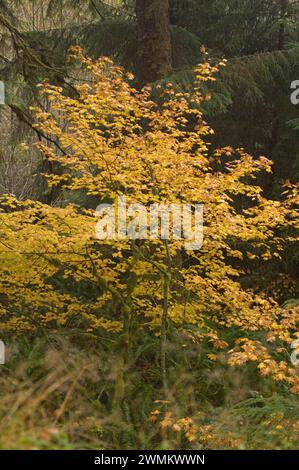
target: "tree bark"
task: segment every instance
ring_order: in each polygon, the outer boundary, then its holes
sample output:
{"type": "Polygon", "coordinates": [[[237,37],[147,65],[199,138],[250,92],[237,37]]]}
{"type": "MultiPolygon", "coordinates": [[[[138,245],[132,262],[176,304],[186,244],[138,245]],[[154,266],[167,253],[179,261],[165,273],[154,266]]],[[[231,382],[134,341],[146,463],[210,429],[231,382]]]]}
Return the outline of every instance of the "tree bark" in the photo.
{"type": "Polygon", "coordinates": [[[168,304],[169,288],[169,279],[167,275],[165,275],[163,281],[164,281],[163,290],[163,309],[161,327],[161,369],[163,388],[165,398],[167,398],[168,392],[167,370],[166,367],[166,358],[167,336],[168,310],[169,306],[168,304]]]}
{"type": "Polygon", "coordinates": [[[138,39],[138,60],[139,78],[142,85],[156,81],[170,74],[172,70],[172,53],[169,10],[169,0],[136,0],[137,29],[138,39]]]}
{"type": "Polygon", "coordinates": [[[278,50],[283,50],[285,47],[286,32],[285,23],[287,14],[288,6],[288,0],[280,0],[280,21],[281,21],[279,29],[278,40],[278,50]]]}

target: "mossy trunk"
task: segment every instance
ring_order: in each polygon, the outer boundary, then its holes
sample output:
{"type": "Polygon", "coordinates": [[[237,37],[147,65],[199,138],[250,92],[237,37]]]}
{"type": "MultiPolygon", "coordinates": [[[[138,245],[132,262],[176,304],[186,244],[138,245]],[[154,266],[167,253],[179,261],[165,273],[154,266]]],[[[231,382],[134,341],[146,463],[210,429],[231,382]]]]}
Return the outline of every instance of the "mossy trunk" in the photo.
{"type": "Polygon", "coordinates": [[[138,32],[138,51],[139,77],[141,84],[151,83],[168,75],[172,70],[172,54],[169,11],[169,0],[136,0],[136,9],[138,32]]]}

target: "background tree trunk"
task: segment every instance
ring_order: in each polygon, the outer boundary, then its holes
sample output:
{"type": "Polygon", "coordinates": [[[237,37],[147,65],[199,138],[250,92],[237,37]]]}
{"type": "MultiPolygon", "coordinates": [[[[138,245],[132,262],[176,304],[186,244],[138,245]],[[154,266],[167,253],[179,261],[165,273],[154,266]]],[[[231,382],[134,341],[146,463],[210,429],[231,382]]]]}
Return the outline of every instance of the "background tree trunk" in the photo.
{"type": "Polygon", "coordinates": [[[285,48],[286,32],[286,27],[285,23],[287,15],[288,5],[288,1],[286,0],[280,0],[280,21],[281,21],[279,29],[278,40],[278,50],[282,50],[285,48]]]}
{"type": "Polygon", "coordinates": [[[136,0],[136,9],[138,33],[138,52],[139,76],[141,84],[153,82],[171,73],[172,69],[172,53],[170,28],[169,7],[169,0],[136,0]]]}

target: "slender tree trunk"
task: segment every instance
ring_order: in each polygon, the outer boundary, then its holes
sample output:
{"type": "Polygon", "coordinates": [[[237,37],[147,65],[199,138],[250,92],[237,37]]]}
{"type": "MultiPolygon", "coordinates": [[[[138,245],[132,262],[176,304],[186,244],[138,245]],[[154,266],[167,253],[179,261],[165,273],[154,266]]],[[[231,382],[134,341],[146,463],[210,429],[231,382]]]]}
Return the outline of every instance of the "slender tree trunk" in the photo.
{"type": "Polygon", "coordinates": [[[164,394],[167,398],[168,390],[167,372],[166,365],[166,358],[167,336],[168,310],[169,306],[168,307],[169,285],[169,279],[167,275],[164,276],[163,291],[163,308],[161,328],[161,369],[163,388],[164,394]]]}
{"type": "Polygon", "coordinates": [[[278,50],[283,50],[285,47],[286,32],[285,23],[288,7],[288,0],[280,0],[280,21],[281,21],[279,29],[278,40],[278,50]]]}
{"type": "Polygon", "coordinates": [[[142,85],[156,81],[169,74],[172,69],[172,54],[169,9],[169,0],[136,0],[137,29],[138,29],[138,63],[140,81],[142,85]]]}

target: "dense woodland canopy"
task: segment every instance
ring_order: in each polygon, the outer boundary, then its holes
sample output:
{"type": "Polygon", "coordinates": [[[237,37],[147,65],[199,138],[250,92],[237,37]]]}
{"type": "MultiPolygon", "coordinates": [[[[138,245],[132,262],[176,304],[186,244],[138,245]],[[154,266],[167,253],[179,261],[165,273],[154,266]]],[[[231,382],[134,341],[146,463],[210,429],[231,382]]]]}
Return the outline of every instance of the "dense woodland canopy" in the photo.
{"type": "Polygon", "coordinates": [[[298,278],[299,259],[298,238],[299,108],[291,102],[291,83],[299,78],[299,3],[294,0],[0,0],[0,79],[5,85],[5,104],[0,106],[0,336],[6,347],[6,364],[0,366],[0,448],[43,449],[296,449],[299,443],[299,368],[291,359],[293,341],[299,339],[298,278]],[[132,204],[204,204],[204,242],[201,250],[187,250],[182,240],[98,240],[95,235],[95,208],[101,203],[113,203],[123,194],[132,204]]]}

